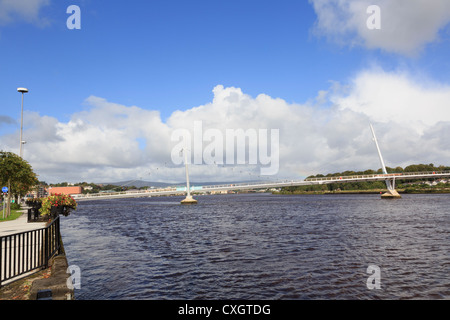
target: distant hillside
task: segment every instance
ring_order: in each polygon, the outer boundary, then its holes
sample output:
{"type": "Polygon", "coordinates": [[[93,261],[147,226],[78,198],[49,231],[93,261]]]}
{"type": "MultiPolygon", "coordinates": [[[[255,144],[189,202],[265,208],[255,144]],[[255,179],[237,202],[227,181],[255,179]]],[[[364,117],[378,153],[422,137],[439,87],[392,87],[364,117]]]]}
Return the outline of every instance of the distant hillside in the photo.
{"type": "Polygon", "coordinates": [[[136,188],[151,187],[163,188],[165,187],[172,186],[173,184],[157,182],[153,182],[138,180],[131,180],[127,181],[111,182],[101,184],[106,185],[122,186],[126,187],[135,186],[136,188]]]}
{"type": "MultiPolygon", "coordinates": [[[[104,185],[108,185],[121,186],[128,187],[133,186],[137,188],[150,187],[163,188],[173,186],[184,186],[187,182],[171,183],[153,182],[138,180],[130,180],[128,181],[127,181],[103,183],[104,185]]],[[[192,181],[194,182],[190,182],[191,186],[195,186],[220,185],[232,183],[236,183],[234,182],[198,182],[192,181]]],[[[253,181],[241,181],[237,183],[244,183],[255,182],[253,181]]]]}

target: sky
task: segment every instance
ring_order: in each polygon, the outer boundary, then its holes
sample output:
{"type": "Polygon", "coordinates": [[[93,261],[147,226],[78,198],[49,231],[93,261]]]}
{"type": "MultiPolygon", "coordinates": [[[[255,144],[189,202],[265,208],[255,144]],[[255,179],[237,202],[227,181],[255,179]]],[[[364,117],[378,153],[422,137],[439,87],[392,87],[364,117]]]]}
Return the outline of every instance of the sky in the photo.
{"type": "Polygon", "coordinates": [[[188,130],[192,135],[190,176],[193,181],[237,181],[261,179],[300,179],[313,174],[381,168],[369,124],[373,125],[387,166],[394,167],[420,163],[450,165],[450,2],[446,0],[271,0],[116,1],[96,0],[0,0],[0,150],[19,153],[21,113],[21,94],[16,91],[19,86],[30,90],[24,97],[24,159],[30,163],[42,182],[108,182],[140,179],[149,181],[176,182],[184,181],[184,165],[174,162],[174,130],[188,130]],[[279,132],[278,142],[258,135],[258,150],[269,143],[273,163],[277,154],[278,170],[270,175],[261,175],[261,168],[267,166],[260,153],[256,163],[239,164],[232,161],[194,163],[194,153],[215,145],[214,157],[229,152],[224,138],[227,130],[251,130],[259,134],[279,132]],[[201,123],[203,133],[216,133],[213,140],[204,135],[195,141],[195,123],[201,123]],[[67,9],[72,5],[79,6],[79,15],[67,9]],[[70,29],[68,23],[79,22],[80,29],[70,29]],[[380,11],[367,10],[374,4],[380,11]]]}

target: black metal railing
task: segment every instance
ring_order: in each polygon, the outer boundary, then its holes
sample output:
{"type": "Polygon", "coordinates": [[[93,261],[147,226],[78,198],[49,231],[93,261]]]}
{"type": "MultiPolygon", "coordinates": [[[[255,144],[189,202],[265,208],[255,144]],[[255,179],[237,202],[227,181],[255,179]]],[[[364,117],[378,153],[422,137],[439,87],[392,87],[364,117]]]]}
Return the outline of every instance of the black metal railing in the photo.
{"type": "Polygon", "coordinates": [[[42,216],[40,212],[39,213],[39,208],[29,208],[27,212],[28,219],[28,223],[39,222],[45,222],[49,220],[50,218],[48,215],[42,216]]]}
{"type": "Polygon", "coordinates": [[[46,228],[0,237],[0,287],[7,281],[17,278],[27,273],[47,268],[52,257],[61,252],[60,218],[56,217],[46,228]]]}

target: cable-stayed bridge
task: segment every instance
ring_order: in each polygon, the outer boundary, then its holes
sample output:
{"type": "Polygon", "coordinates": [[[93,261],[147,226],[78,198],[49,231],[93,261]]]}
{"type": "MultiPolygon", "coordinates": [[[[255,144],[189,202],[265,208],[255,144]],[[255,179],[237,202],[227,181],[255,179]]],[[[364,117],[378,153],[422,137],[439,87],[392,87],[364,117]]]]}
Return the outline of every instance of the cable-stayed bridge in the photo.
{"type": "Polygon", "coordinates": [[[186,199],[181,202],[183,204],[196,204],[198,201],[192,198],[191,193],[207,193],[221,191],[238,191],[247,190],[268,189],[293,186],[302,186],[319,185],[335,183],[357,182],[370,181],[385,181],[387,188],[387,192],[381,196],[388,199],[402,198],[395,189],[395,181],[401,180],[440,179],[438,178],[450,177],[450,171],[440,172],[421,172],[399,173],[388,173],[381,153],[373,127],[370,125],[374,141],[376,146],[382,169],[383,174],[360,175],[349,176],[333,177],[313,178],[302,180],[288,180],[273,182],[232,183],[221,185],[197,186],[190,187],[187,155],[184,151],[186,172],[186,187],[172,187],[161,189],[154,189],[142,191],[134,191],[81,195],[73,196],[76,201],[128,198],[176,195],[186,195],[186,199]]]}
{"type": "MultiPolygon", "coordinates": [[[[441,178],[450,177],[450,171],[442,172],[415,172],[401,173],[383,174],[361,175],[333,177],[313,178],[302,180],[288,180],[271,182],[232,183],[228,184],[200,186],[194,186],[190,187],[190,193],[204,193],[226,191],[240,191],[249,190],[268,189],[293,186],[300,186],[321,185],[335,183],[357,182],[370,181],[393,181],[395,187],[395,181],[400,180],[440,179],[441,178]]],[[[73,196],[76,201],[97,200],[144,197],[178,195],[185,195],[187,192],[187,186],[182,187],[171,187],[141,191],[136,191],[105,193],[81,195],[77,195],[73,196]]]]}

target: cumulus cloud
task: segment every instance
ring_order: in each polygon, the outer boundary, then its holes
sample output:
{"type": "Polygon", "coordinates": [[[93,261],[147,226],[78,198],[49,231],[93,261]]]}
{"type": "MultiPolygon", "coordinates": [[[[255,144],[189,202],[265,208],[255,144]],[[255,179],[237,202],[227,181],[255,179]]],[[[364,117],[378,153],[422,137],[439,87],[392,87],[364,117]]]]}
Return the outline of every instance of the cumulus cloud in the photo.
{"type": "Polygon", "coordinates": [[[370,49],[380,49],[405,55],[416,55],[427,44],[439,40],[439,32],[448,26],[450,19],[450,2],[446,0],[398,0],[394,1],[386,0],[310,0],[317,15],[314,31],[317,35],[326,37],[331,41],[350,46],[364,46],[370,49]],[[372,30],[367,27],[367,21],[371,15],[367,13],[367,8],[371,5],[377,5],[381,11],[381,30],[372,30]]]}
{"type": "MultiPolygon", "coordinates": [[[[450,86],[424,83],[409,75],[399,72],[385,72],[381,70],[367,70],[358,74],[348,83],[334,83],[329,89],[318,92],[318,98],[315,103],[295,104],[263,94],[253,97],[247,94],[240,88],[217,86],[213,89],[213,98],[209,103],[173,113],[166,122],[162,121],[159,112],[145,109],[135,106],[124,106],[93,96],[86,99],[87,110],[73,114],[69,122],[61,122],[54,118],[29,112],[25,113],[25,157],[33,166],[42,179],[50,182],[63,180],[75,182],[86,181],[104,182],[136,179],[177,182],[184,182],[184,167],[172,162],[171,153],[177,142],[170,139],[176,129],[185,129],[193,134],[195,123],[202,122],[203,135],[209,128],[225,134],[227,129],[279,129],[279,175],[259,178],[259,165],[210,164],[194,165],[190,168],[193,181],[230,181],[285,178],[298,179],[311,174],[335,172],[351,169],[361,170],[379,168],[377,153],[372,140],[369,124],[374,124],[387,166],[405,166],[412,163],[431,163],[448,165],[450,161],[450,151],[448,139],[450,128],[450,86]]],[[[8,149],[17,148],[17,134],[0,137],[0,144],[8,149]]],[[[203,149],[209,144],[204,138],[203,149]]]]}
{"type": "Polygon", "coordinates": [[[349,91],[342,94],[337,92],[330,98],[334,104],[338,106],[340,110],[347,109],[362,113],[368,116],[375,121],[387,123],[391,121],[401,124],[406,124],[412,127],[413,131],[421,134],[429,127],[441,121],[450,121],[450,107],[448,103],[450,100],[450,86],[437,83],[430,83],[416,79],[413,75],[405,72],[393,72],[389,73],[382,70],[371,70],[359,73],[351,82],[349,91]]]}
{"type": "Polygon", "coordinates": [[[4,25],[18,20],[36,24],[41,25],[45,25],[48,21],[40,16],[40,12],[43,7],[49,5],[50,0],[0,0],[0,25],[4,25]]]}
{"type": "Polygon", "coordinates": [[[148,174],[150,168],[149,163],[161,163],[164,153],[162,149],[168,145],[169,140],[166,126],[161,123],[159,112],[146,110],[136,107],[128,107],[109,102],[101,98],[92,96],[85,100],[90,107],[89,111],[84,111],[73,114],[69,122],[63,123],[54,118],[29,112],[25,114],[25,130],[24,135],[27,142],[25,156],[38,171],[44,172],[48,179],[58,179],[62,174],[69,180],[79,177],[84,180],[99,179],[114,180],[139,175],[148,174]],[[146,143],[145,149],[140,148],[140,139],[145,139],[146,143]]]}

